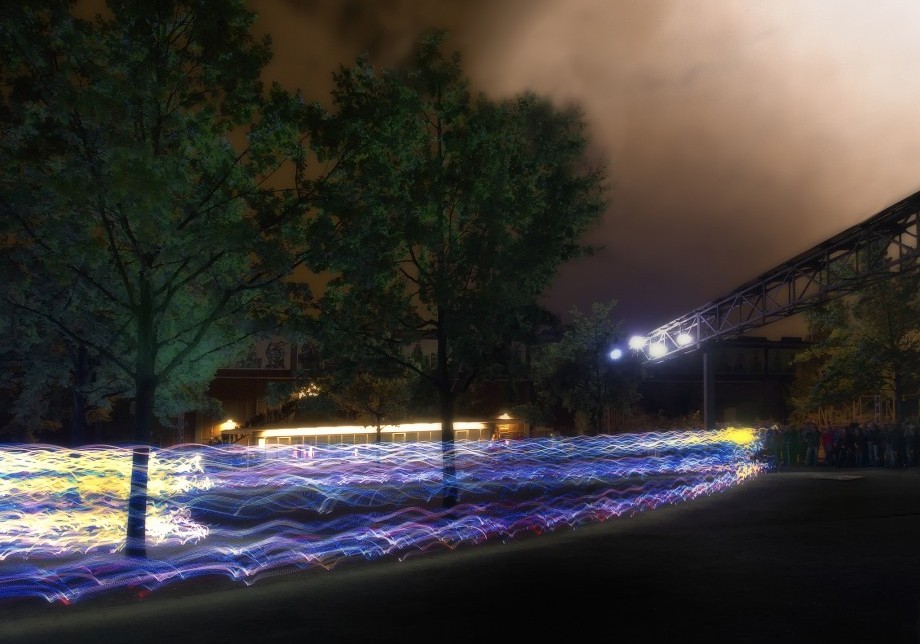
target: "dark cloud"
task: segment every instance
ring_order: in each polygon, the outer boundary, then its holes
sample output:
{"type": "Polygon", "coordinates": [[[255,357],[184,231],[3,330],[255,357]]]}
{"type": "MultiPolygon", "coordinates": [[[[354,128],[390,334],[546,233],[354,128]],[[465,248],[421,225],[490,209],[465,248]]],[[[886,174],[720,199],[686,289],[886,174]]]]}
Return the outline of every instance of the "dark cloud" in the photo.
{"type": "Polygon", "coordinates": [[[536,6],[540,3],[511,0],[506,4],[479,0],[250,0],[247,5],[258,14],[257,30],[273,37],[274,59],[267,71],[267,77],[279,80],[286,85],[308,90],[322,98],[331,86],[331,74],[338,66],[352,64],[359,54],[367,53],[375,64],[383,66],[395,65],[407,55],[418,37],[429,29],[444,29],[447,33],[447,47],[459,52],[472,48],[479,30],[490,23],[496,12],[493,5],[500,4],[503,12],[523,3],[536,6]]]}

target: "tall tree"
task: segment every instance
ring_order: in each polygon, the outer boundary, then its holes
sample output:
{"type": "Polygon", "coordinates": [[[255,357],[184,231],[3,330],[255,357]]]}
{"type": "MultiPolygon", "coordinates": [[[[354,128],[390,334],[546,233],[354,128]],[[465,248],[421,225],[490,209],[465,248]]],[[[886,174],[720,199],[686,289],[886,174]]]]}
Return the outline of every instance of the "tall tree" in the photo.
{"type": "Polygon", "coordinates": [[[920,273],[912,271],[901,274],[891,273],[873,281],[847,297],[827,303],[808,312],[806,316],[814,344],[795,358],[801,367],[812,365],[811,376],[805,383],[806,393],[796,398],[797,408],[804,411],[849,404],[866,395],[893,402],[896,420],[900,422],[907,416],[906,393],[916,393],[919,384],[918,371],[920,367],[920,273]]]}
{"type": "Polygon", "coordinates": [[[313,251],[308,258],[314,270],[332,275],[319,301],[323,321],[368,351],[395,361],[424,378],[438,394],[444,459],[444,505],[456,503],[453,420],[456,400],[483,371],[499,347],[512,341],[518,318],[548,288],[560,264],[593,250],[579,240],[605,211],[604,168],[589,159],[585,125],[577,108],[558,109],[533,93],[498,103],[472,94],[461,71],[459,56],[442,54],[443,32],[432,32],[420,39],[407,64],[396,69],[375,70],[366,56],[335,74],[331,113],[316,124],[314,141],[318,155],[331,168],[329,181],[320,192],[319,211],[309,233],[313,251]],[[408,349],[430,340],[436,348],[436,362],[428,368],[412,360],[408,349]]]}
{"type": "MultiPolygon", "coordinates": [[[[295,193],[271,194],[264,185],[298,146],[283,115],[295,101],[276,88],[265,98],[259,75],[270,56],[268,39],[256,42],[251,33],[254,17],[241,0],[109,0],[107,13],[88,22],[74,17],[72,1],[39,0],[7,7],[0,21],[0,70],[2,110],[0,221],[4,240],[27,280],[3,291],[5,305],[17,309],[20,319],[88,351],[93,360],[119,376],[133,399],[136,444],[149,444],[156,411],[173,414],[187,391],[195,394],[251,332],[244,321],[292,269],[295,227],[285,227],[295,193]]],[[[146,504],[146,447],[135,450],[127,553],[144,556],[144,516],[146,504]]],[[[284,167],[301,172],[302,159],[284,167]]]]}
{"type": "Polygon", "coordinates": [[[844,360],[836,359],[840,348],[848,344],[847,335],[849,331],[848,310],[842,298],[820,303],[802,312],[807,324],[812,343],[794,357],[795,378],[790,385],[790,391],[793,410],[791,416],[801,423],[814,418],[819,422],[834,415],[835,411],[847,407],[865,391],[866,383],[861,380],[865,372],[844,360]]]}
{"type": "Polygon", "coordinates": [[[595,302],[589,315],[584,314],[576,307],[571,310],[571,321],[563,331],[561,341],[543,345],[532,361],[532,372],[535,385],[546,405],[551,406],[558,404],[573,414],[586,413],[591,433],[604,432],[604,420],[608,411],[628,412],[638,397],[639,368],[637,363],[628,359],[616,361],[609,357],[610,349],[621,340],[621,324],[610,317],[617,301],[613,300],[605,303],[595,302]]]}

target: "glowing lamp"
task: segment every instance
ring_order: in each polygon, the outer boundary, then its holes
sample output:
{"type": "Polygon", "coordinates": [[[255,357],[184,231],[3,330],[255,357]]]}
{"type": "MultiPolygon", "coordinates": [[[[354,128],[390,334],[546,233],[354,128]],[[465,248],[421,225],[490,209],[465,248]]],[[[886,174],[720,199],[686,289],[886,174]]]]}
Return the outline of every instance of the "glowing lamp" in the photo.
{"type": "Polygon", "coordinates": [[[652,357],[660,357],[666,354],[667,350],[665,344],[659,341],[659,342],[650,343],[649,352],[652,357]]]}
{"type": "Polygon", "coordinates": [[[688,332],[682,332],[677,335],[676,341],[679,346],[685,346],[692,342],[693,338],[688,332]]]}
{"type": "Polygon", "coordinates": [[[629,341],[629,347],[634,350],[641,349],[646,343],[646,338],[642,336],[632,336],[629,341]]]}
{"type": "Polygon", "coordinates": [[[615,348],[610,351],[609,355],[610,359],[614,360],[618,360],[622,357],[623,353],[621,349],[619,348],[615,348]]]}
{"type": "Polygon", "coordinates": [[[318,386],[314,383],[310,383],[310,384],[300,389],[296,392],[296,398],[301,399],[308,397],[316,397],[320,395],[320,390],[318,386]]]}

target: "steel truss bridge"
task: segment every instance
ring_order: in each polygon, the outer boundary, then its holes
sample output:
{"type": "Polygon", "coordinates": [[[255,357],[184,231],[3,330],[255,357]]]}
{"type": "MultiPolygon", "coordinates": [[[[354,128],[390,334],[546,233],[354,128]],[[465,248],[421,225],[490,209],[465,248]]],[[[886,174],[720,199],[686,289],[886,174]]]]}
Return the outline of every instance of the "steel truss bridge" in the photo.
{"type": "Polygon", "coordinates": [[[712,427],[713,371],[708,364],[706,347],[712,341],[737,337],[747,332],[799,313],[819,303],[849,294],[874,282],[918,268],[920,225],[920,192],[916,192],[864,221],[823,242],[735,289],[728,294],[653,330],[641,338],[631,341],[631,347],[652,362],[659,362],[682,353],[704,349],[704,421],[707,427],[712,427]]]}

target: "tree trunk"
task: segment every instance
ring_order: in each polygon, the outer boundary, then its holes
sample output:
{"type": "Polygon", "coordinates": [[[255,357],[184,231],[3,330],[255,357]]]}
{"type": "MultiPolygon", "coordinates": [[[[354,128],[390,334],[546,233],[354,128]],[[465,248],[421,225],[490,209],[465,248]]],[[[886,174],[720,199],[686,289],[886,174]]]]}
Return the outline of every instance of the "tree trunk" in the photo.
{"type": "Polygon", "coordinates": [[[77,349],[75,360],[75,369],[73,393],[73,405],[70,441],[71,446],[77,447],[85,444],[86,430],[86,396],[85,389],[90,380],[88,354],[85,346],[81,344],[77,349]]]}
{"type": "Polygon", "coordinates": [[[132,468],[127,529],[126,554],[131,557],[146,558],[146,513],[148,497],[147,493],[149,450],[152,434],[155,395],[157,384],[155,372],[156,351],[152,302],[149,282],[142,278],[140,286],[140,305],[138,315],[138,335],[137,368],[135,376],[135,447],[132,458],[132,468]]]}
{"type": "Polygon", "coordinates": [[[146,558],[146,518],[149,447],[145,446],[136,446],[133,451],[132,458],[132,466],[131,485],[129,499],[126,549],[126,556],[141,558],[146,558]]]}
{"type": "Polygon", "coordinates": [[[442,434],[443,476],[444,491],[443,500],[443,507],[450,508],[456,505],[458,498],[458,491],[456,477],[456,460],[453,425],[454,403],[454,397],[452,391],[441,389],[439,394],[442,434]]]}
{"type": "Polygon", "coordinates": [[[131,557],[146,558],[146,512],[148,500],[147,487],[148,478],[149,446],[152,425],[155,384],[150,380],[138,380],[135,403],[135,437],[137,445],[133,449],[131,482],[128,517],[126,554],[131,557]]]}
{"type": "Polygon", "coordinates": [[[437,347],[437,360],[435,384],[438,392],[441,420],[441,435],[443,466],[443,507],[451,508],[456,505],[458,498],[458,492],[456,480],[456,461],[454,441],[453,420],[455,399],[453,383],[449,376],[448,363],[448,346],[445,323],[446,313],[445,308],[438,306],[437,347]]]}
{"type": "Polygon", "coordinates": [[[896,424],[900,424],[906,417],[905,404],[903,400],[904,394],[904,387],[903,383],[904,379],[899,371],[895,371],[893,375],[894,403],[894,419],[896,424]]]}

